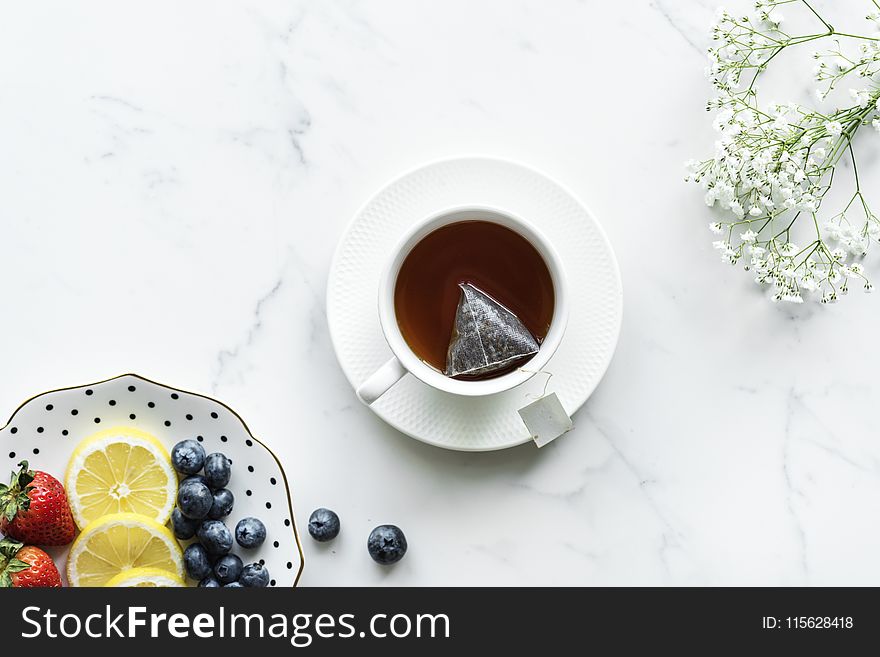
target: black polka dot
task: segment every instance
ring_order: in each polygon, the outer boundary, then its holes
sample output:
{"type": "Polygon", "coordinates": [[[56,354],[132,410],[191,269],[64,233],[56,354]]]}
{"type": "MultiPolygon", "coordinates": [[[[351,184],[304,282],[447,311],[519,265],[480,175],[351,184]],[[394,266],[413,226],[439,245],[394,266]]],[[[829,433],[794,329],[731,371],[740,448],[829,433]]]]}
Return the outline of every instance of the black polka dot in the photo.
{"type": "Polygon", "coordinates": [[[270,585],[274,587],[275,585],[276,587],[276,580],[272,579],[271,581],[270,579],[270,585]]]}
{"type": "Polygon", "coordinates": [[[270,482],[272,485],[276,485],[277,484],[277,480],[273,477],[270,478],[270,482]]]}
{"type": "Polygon", "coordinates": [[[11,433],[13,434],[17,433],[18,430],[17,427],[12,427],[10,430],[11,433]]]}
{"type": "Polygon", "coordinates": [[[292,569],[293,565],[292,562],[287,562],[286,566],[288,570],[289,569],[292,569]]]}
{"type": "Polygon", "coordinates": [[[253,446],[253,442],[249,439],[246,439],[245,444],[249,447],[253,446]]]}
{"type": "Polygon", "coordinates": [[[35,448],[32,450],[35,455],[39,454],[40,451],[39,448],[35,448]]]}
{"type": "Polygon", "coordinates": [[[266,502],[265,505],[267,509],[271,509],[272,506],[270,502],[266,502]]]}
{"type": "Polygon", "coordinates": [[[151,401],[147,403],[149,408],[153,408],[155,407],[155,403],[151,401]]]}
{"type": "Polygon", "coordinates": [[[259,561],[260,565],[265,565],[265,561],[264,559],[260,559],[259,561]]]}
{"type": "Polygon", "coordinates": [[[245,492],[247,496],[251,496],[252,495],[252,491],[249,489],[245,491],[245,492]]]}
{"type": "Polygon", "coordinates": [[[17,454],[13,451],[8,453],[10,454],[8,455],[10,459],[14,459],[16,455],[17,454]]]}
{"type": "Polygon", "coordinates": [[[63,436],[67,436],[69,433],[70,432],[66,429],[65,429],[61,432],[63,436]]]}
{"type": "Polygon", "coordinates": [[[116,405],[116,401],[112,399],[108,401],[108,403],[110,406],[114,406],[116,405]]]}
{"type": "Polygon", "coordinates": [[[286,518],[284,520],[284,525],[286,526],[290,526],[290,519],[286,518]]]}
{"type": "Polygon", "coordinates": [[[203,442],[204,438],[202,437],[204,436],[198,435],[196,439],[197,439],[198,442],[203,442]]]}
{"type": "Polygon", "coordinates": [[[185,415],[186,419],[190,421],[193,420],[193,416],[190,414],[185,415]]]}
{"type": "Polygon", "coordinates": [[[254,472],[254,467],[251,465],[248,466],[248,471],[252,473],[254,472]]]}
{"type": "Polygon", "coordinates": [[[37,433],[42,433],[44,432],[44,428],[41,426],[40,426],[36,428],[37,433]]]}
{"type": "Polygon", "coordinates": [[[131,420],[135,420],[136,419],[136,415],[133,413],[129,415],[129,417],[131,420]]]}
{"type": "Polygon", "coordinates": [[[93,422],[97,424],[101,422],[101,418],[99,417],[95,417],[93,422]]]}
{"type": "Polygon", "coordinates": [[[91,396],[93,394],[93,390],[91,389],[88,389],[84,391],[87,396],[91,396]]]}
{"type": "Polygon", "coordinates": [[[128,387],[128,391],[130,392],[134,392],[136,389],[137,388],[133,385],[129,385],[128,387]]]}
{"type": "Polygon", "coordinates": [[[78,414],[78,410],[76,409],[72,409],[70,414],[76,416],[78,414]]]}
{"type": "Polygon", "coordinates": [[[228,438],[224,435],[221,435],[220,438],[221,442],[227,442],[228,438]]]}
{"type": "Polygon", "coordinates": [[[165,420],[164,423],[164,424],[166,427],[170,427],[171,426],[171,422],[169,420],[165,420]]]}
{"type": "Polygon", "coordinates": [[[45,406],[46,411],[52,411],[54,408],[55,407],[51,404],[49,404],[45,406]]]}
{"type": "Polygon", "coordinates": [[[273,546],[276,548],[279,548],[280,544],[277,540],[273,542],[273,546]]]}
{"type": "Polygon", "coordinates": [[[171,393],[170,397],[175,400],[177,400],[179,397],[180,396],[176,393],[171,393]]]}
{"type": "Polygon", "coordinates": [[[211,412],[211,416],[213,419],[217,419],[218,418],[218,414],[215,412],[211,412]]]}

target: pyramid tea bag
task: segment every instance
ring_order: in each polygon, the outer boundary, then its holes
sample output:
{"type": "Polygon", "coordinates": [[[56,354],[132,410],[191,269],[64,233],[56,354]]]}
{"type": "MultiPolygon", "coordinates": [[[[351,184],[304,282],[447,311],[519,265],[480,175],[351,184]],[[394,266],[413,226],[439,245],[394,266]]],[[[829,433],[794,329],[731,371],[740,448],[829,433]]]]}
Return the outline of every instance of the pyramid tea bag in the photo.
{"type": "Polygon", "coordinates": [[[507,369],[538,352],[539,343],[515,314],[471,283],[459,284],[461,294],[455,317],[455,321],[447,355],[445,374],[450,377],[487,375],[507,369]]]}

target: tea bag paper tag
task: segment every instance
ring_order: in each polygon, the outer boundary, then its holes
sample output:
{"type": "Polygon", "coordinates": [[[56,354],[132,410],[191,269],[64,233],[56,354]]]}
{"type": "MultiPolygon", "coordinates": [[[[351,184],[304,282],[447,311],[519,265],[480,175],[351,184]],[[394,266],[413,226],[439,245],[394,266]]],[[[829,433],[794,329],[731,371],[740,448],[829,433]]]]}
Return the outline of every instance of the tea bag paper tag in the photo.
{"type": "Polygon", "coordinates": [[[573,428],[573,422],[564,409],[556,394],[551,392],[517,411],[539,449],[573,428]]]}

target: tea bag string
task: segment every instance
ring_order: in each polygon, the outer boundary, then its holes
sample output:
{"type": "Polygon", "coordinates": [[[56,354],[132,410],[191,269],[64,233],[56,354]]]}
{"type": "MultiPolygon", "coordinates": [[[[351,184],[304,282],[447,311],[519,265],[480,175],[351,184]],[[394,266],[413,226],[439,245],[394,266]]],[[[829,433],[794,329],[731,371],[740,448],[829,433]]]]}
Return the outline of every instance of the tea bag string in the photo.
{"type": "Polygon", "coordinates": [[[527,393],[526,397],[530,399],[537,400],[546,396],[550,381],[553,377],[553,373],[545,370],[534,371],[519,367],[520,371],[537,375],[542,374],[547,376],[541,395],[536,395],[532,393],[527,393]]]}

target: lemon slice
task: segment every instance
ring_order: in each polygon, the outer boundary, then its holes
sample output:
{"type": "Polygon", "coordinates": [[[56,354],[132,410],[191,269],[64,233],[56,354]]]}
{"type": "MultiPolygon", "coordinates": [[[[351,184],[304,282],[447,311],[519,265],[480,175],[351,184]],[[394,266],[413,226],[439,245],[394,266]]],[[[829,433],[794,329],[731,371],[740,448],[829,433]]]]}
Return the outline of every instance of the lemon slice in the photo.
{"type": "Polygon", "coordinates": [[[65,478],[66,489],[72,512],[77,525],[82,528],[98,518],[107,514],[123,512],[142,514],[162,524],[167,523],[175,502],[177,479],[168,454],[164,447],[154,436],[134,428],[118,427],[99,432],[83,440],[75,449],[69,461],[65,478]]]}
{"type": "Polygon", "coordinates": [[[129,513],[119,513],[105,516],[89,524],[75,540],[68,555],[67,572],[69,585],[89,587],[103,586],[120,573],[135,568],[154,568],[169,572],[182,580],[184,576],[182,551],[172,533],[164,526],[145,516],[129,513]]]}
{"type": "Polygon", "coordinates": [[[134,568],[125,571],[117,575],[108,581],[105,585],[107,587],[161,587],[165,588],[186,587],[184,581],[172,573],[158,568],[134,568]]]}

